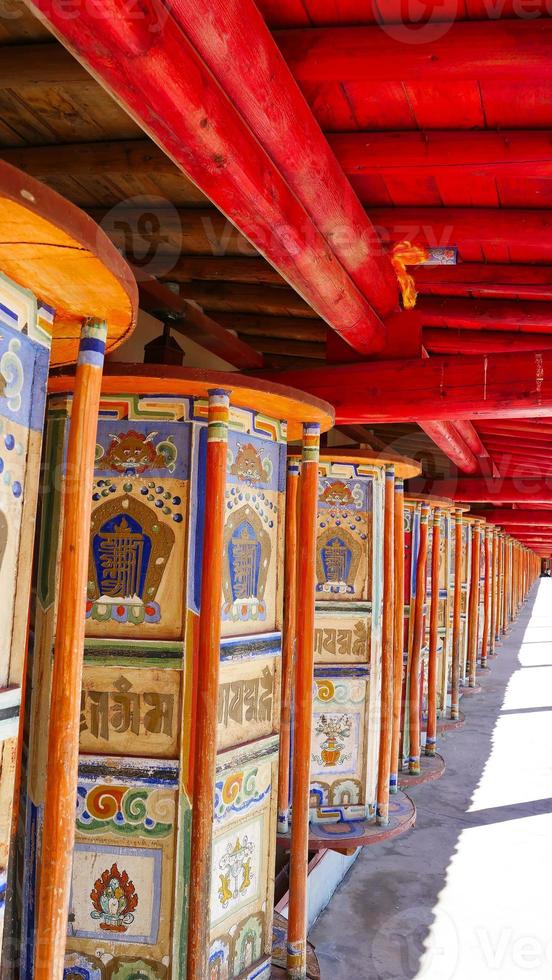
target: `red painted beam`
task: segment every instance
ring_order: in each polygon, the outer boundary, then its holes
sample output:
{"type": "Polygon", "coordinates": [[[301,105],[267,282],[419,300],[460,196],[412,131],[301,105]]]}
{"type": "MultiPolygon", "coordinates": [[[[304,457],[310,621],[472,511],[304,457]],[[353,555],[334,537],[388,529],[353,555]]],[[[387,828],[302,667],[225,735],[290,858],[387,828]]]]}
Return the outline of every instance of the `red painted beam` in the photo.
{"type": "Polygon", "coordinates": [[[457,298],[450,298],[427,296],[418,298],[416,310],[421,320],[423,328],[429,327],[452,328],[467,330],[491,329],[496,331],[546,333],[552,333],[552,306],[551,302],[531,301],[523,301],[457,298]]]}
{"type": "Polygon", "coordinates": [[[330,401],[336,408],[336,424],[404,422],[451,421],[459,419],[545,417],[552,417],[552,351],[538,353],[519,352],[481,356],[435,357],[401,361],[382,361],[320,367],[266,375],[295,386],[330,401]]]}
{"type": "Polygon", "coordinates": [[[468,420],[457,420],[454,424],[456,428],[471,450],[476,456],[486,458],[489,454],[485,446],[472,422],[468,420]]]}
{"type": "Polygon", "coordinates": [[[301,85],[354,82],[413,81],[443,84],[459,80],[526,81],[528,76],[543,79],[552,76],[550,53],[552,42],[552,22],[546,19],[530,20],[515,19],[510,21],[457,22],[444,32],[430,31],[426,43],[404,43],[404,30],[398,34],[375,27],[314,28],[276,32],[276,39],[293,73],[301,85]]]}
{"type": "Polygon", "coordinates": [[[413,492],[428,493],[448,497],[461,502],[502,503],[517,503],[526,504],[536,502],[552,505],[552,476],[550,477],[490,478],[486,477],[478,478],[467,477],[432,481],[416,479],[409,482],[408,489],[413,492]]]}
{"type": "Polygon", "coordinates": [[[532,419],[520,418],[522,419],[502,419],[500,418],[483,420],[480,424],[481,429],[496,428],[508,432],[527,431],[528,429],[535,430],[535,434],[539,436],[544,436],[552,433],[552,419],[540,418],[536,417],[532,419]]]}
{"type": "Polygon", "coordinates": [[[544,465],[552,456],[551,447],[550,443],[546,444],[539,444],[527,440],[519,441],[513,439],[509,441],[495,438],[488,436],[486,440],[489,447],[493,453],[502,453],[513,457],[517,455],[528,459],[541,461],[544,465]]]}
{"type": "Polygon", "coordinates": [[[497,262],[496,253],[509,256],[513,262],[552,262],[552,211],[541,210],[486,208],[459,208],[401,207],[397,208],[370,208],[370,216],[382,240],[391,244],[405,239],[425,247],[446,246],[458,246],[461,262],[477,264],[483,261],[497,262]]]}
{"type": "Polygon", "coordinates": [[[537,351],[552,348],[552,334],[526,333],[496,330],[464,330],[456,328],[427,327],[422,330],[422,342],[425,349],[432,354],[477,354],[506,352],[514,350],[527,351],[537,351]]]}
{"type": "Polygon", "coordinates": [[[329,248],[328,244],[291,188],[172,17],[168,7],[155,0],[143,0],[138,14],[126,0],[106,0],[101,4],[75,3],[70,18],[57,0],[35,0],[28,5],[33,9],[209,198],[219,207],[320,315],[349,342],[368,354],[383,343],[384,326],[329,248]]]}
{"type": "Polygon", "coordinates": [[[273,161],[361,292],[382,318],[398,307],[398,288],[396,275],[373,227],[323,134],[253,0],[197,0],[193,3],[171,0],[170,7],[172,14],[273,161]]]}
{"type": "MultiPolygon", "coordinates": [[[[345,3],[334,0],[319,0],[315,3],[305,3],[300,0],[259,0],[259,7],[272,28],[281,28],[362,24],[398,24],[400,29],[405,24],[414,24],[414,37],[419,28],[421,11],[417,7],[385,0],[349,0],[345,3]]],[[[438,0],[429,4],[424,10],[429,16],[431,24],[453,21],[469,15],[470,20],[488,20],[490,16],[498,18],[509,18],[523,16],[526,11],[534,17],[547,15],[550,11],[548,0],[533,0],[525,6],[517,0],[505,0],[490,6],[488,0],[470,0],[466,3],[455,0],[438,0]]]]}
{"type": "Polygon", "coordinates": [[[425,295],[470,296],[476,298],[506,298],[528,300],[552,300],[552,267],[493,263],[462,262],[454,266],[421,266],[411,270],[414,276],[418,293],[425,295]]]}
{"type": "Polygon", "coordinates": [[[462,472],[472,474],[479,473],[479,465],[475,454],[451,421],[428,421],[420,424],[420,426],[436,445],[458,468],[462,472]]]}
{"type": "Polygon", "coordinates": [[[413,131],[391,132],[361,132],[330,134],[327,138],[347,176],[399,175],[406,170],[421,179],[430,179],[445,171],[447,178],[463,179],[476,176],[519,178],[532,177],[550,178],[552,174],[552,132],[544,130],[482,131],[476,132],[427,130],[422,133],[413,131]]]}
{"type": "Polygon", "coordinates": [[[538,525],[552,528],[552,511],[512,509],[510,508],[496,508],[484,511],[476,516],[482,516],[493,523],[504,525],[517,526],[523,527],[528,526],[538,525]]]}

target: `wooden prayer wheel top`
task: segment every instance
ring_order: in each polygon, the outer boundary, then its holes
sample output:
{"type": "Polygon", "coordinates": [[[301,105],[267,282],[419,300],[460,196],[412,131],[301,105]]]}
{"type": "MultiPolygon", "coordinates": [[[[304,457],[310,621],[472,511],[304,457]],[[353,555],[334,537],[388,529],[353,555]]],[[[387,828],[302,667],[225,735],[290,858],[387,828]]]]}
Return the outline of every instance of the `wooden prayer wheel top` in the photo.
{"type": "Polygon", "coordinates": [[[52,336],[51,367],[62,366],[76,361],[82,322],[87,316],[106,321],[108,327],[106,354],[116,348],[134,329],[138,303],[136,282],[129,266],[101,228],[86,214],[48,187],[0,160],[0,270],[19,285],[30,290],[43,303],[53,310],[53,323],[43,316],[38,326],[52,336]]]}
{"type": "MultiPolygon", "coordinates": [[[[421,471],[421,465],[416,461],[398,454],[389,453],[381,454],[377,453],[372,450],[367,450],[343,447],[336,448],[326,447],[319,452],[321,461],[333,460],[340,462],[361,465],[371,465],[378,466],[393,465],[395,469],[395,476],[400,479],[409,479],[419,475],[421,471]]],[[[296,450],[290,449],[289,456],[300,456],[296,450]]]]}
{"type": "MultiPolygon", "coordinates": [[[[183,368],[172,365],[165,365],[161,368],[155,365],[117,363],[105,366],[102,384],[102,395],[112,395],[120,392],[127,379],[134,393],[152,398],[164,394],[207,397],[210,390],[218,388],[229,391],[232,406],[248,408],[254,407],[256,412],[288,422],[288,439],[301,438],[303,423],[318,423],[322,432],[333,427],[334,410],[327,402],[290,387],[235,373],[183,368]]],[[[50,377],[49,392],[59,394],[72,391],[73,378],[70,374],[50,377]]]]}
{"type": "Polygon", "coordinates": [[[434,508],[439,508],[445,510],[459,510],[466,514],[469,510],[469,505],[463,504],[449,498],[435,496],[431,495],[415,493],[408,493],[406,499],[413,500],[421,503],[425,503],[434,508]]]}

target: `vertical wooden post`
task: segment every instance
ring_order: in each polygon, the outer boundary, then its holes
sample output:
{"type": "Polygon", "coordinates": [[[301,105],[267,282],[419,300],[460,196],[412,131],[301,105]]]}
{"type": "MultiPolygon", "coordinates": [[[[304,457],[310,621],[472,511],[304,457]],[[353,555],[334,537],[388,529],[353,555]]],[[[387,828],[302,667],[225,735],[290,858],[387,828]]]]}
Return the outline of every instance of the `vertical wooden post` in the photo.
{"type": "Polygon", "coordinates": [[[282,660],[282,684],[278,789],[278,831],[284,833],[289,832],[289,814],[290,794],[289,777],[291,742],[291,722],[294,656],[296,629],[297,545],[297,502],[300,465],[298,459],[289,459],[287,466],[285,528],[284,593],[282,660]]]}
{"type": "Polygon", "coordinates": [[[495,649],[497,628],[498,612],[498,530],[494,527],[492,532],[491,577],[491,587],[492,591],[491,598],[491,617],[490,640],[490,655],[495,655],[495,649]]]}
{"type": "Polygon", "coordinates": [[[438,637],[439,587],[439,568],[441,533],[441,511],[436,507],[433,511],[432,530],[431,580],[431,595],[429,641],[428,680],[428,710],[425,755],[434,756],[436,752],[437,720],[437,671],[438,637]]]}
{"type": "Polygon", "coordinates": [[[395,483],[394,516],[394,593],[393,668],[393,725],[391,749],[390,778],[390,793],[395,794],[398,790],[398,775],[400,740],[401,710],[403,674],[404,634],[404,481],[396,478],[395,483]]]}
{"type": "Polygon", "coordinates": [[[70,894],[77,791],[82,674],[92,492],[97,427],[107,326],[104,321],[87,320],[82,327],[76,373],[67,451],[64,503],[64,517],[59,578],[59,600],[53,663],[48,744],[48,773],[45,800],[36,946],[36,980],[61,980],[63,972],[70,894]]]}
{"type": "Polygon", "coordinates": [[[502,559],[501,602],[501,631],[503,635],[506,631],[507,625],[507,600],[506,596],[507,578],[507,543],[506,536],[503,532],[502,537],[502,559]]]}
{"type": "Polygon", "coordinates": [[[453,626],[451,678],[451,720],[458,720],[460,715],[459,710],[460,664],[461,624],[462,589],[463,555],[462,551],[463,541],[463,518],[461,509],[456,509],[454,513],[455,525],[455,548],[453,626]]]}
{"type": "Polygon", "coordinates": [[[483,626],[481,656],[481,668],[486,669],[488,665],[489,632],[490,626],[490,604],[492,591],[491,588],[491,570],[490,537],[491,529],[483,526],[484,556],[484,605],[483,626]]]}
{"type": "Polygon", "coordinates": [[[394,577],[394,466],[390,465],[385,468],[384,530],[383,553],[384,564],[383,571],[383,609],[382,642],[381,713],[376,822],[379,826],[387,826],[389,819],[389,789],[391,765],[391,747],[393,732],[393,706],[394,616],[395,612],[394,597],[395,584],[394,577]]]}
{"type": "Polygon", "coordinates": [[[471,688],[476,687],[478,632],[478,614],[480,583],[480,537],[481,531],[480,524],[476,521],[472,526],[472,547],[471,576],[468,615],[468,683],[471,688]]]}
{"type": "Polygon", "coordinates": [[[194,767],[188,929],[187,980],[203,980],[207,975],[207,959],[209,946],[212,834],[217,744],[217,721],[220,650],[224,514],[224,498],[226,482],[229,409],[229,392],[217,389],[209,391],[205,494],[206,499],[203,545],[200,609],[198,637],[198,658],[196,732],[197,754],[194,767]]]}
{"type": "Polygon", "coordinates": [[[299,496],[297,611],[297,627],[295,673],[293,780],[292,785],[293,801],[290,854],[289,897],[287,950],[287,974],[295,980],[301,980],[306,976],[307,882],[310,787],[310,767],[314,666],[314,627],[316,568],[316,530],[320,429],[319,424],[304,424],[303,446],[299,496]]]}
{"type": "Polygon", "coordinates": [[[409,737],[410,743],[409,772],[414,775],[420,774],[420,744],[421,740],[420,725],[420,678],[421,650],[423,637],[427,550],[428,544],[428,525],[430,506],[424,503],[421,508],[420,529],[420,536],[416,570],[416,593],[414,609],[414,622],[409,681],[409,737]]]}

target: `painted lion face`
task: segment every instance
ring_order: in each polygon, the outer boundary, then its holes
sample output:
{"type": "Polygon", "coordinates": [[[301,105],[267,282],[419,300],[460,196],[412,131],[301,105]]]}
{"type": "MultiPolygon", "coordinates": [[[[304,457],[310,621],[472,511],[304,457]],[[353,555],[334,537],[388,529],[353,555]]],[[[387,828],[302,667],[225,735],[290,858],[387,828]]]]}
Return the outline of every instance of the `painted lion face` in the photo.
{"type": "Polygon", "coordinates": [[[146,435],[130,429],[128,432],[113,436],[106,455],[106,462],[110,468],[118,472],[125,472],[130,469],[140,473],[159,464],[159,457],[152,440],[157,433],[153,432],[146,435]]]}

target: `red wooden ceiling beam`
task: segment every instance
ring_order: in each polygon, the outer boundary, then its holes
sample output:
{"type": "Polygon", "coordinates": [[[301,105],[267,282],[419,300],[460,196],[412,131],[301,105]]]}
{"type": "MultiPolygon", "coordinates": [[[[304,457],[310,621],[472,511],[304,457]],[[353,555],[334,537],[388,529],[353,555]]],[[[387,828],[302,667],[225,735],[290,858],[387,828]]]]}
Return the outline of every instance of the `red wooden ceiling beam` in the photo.
{"type": "Polygon", "coordinates": [[[526,437],[535,439],[542,443],[547,443],[552,435],[552,421],[537,419],[502,420],[498,419],[485,419],[478,422],[478,428],[482,433],[517,439],[521,441],[526,437]],[[542,422],[546,423],[544,425],[538,424],[542,422]]]}
{"type": "Polygon", "coordinates": [[[409,482],[408,487],[410,491],[428,493],[448,497],[461,502],[504,503],[520,503],[526,505],[533,502],[538,502],[552,505],[552,477],[531,477],[519,478],[494,478],[484,477],[480,478],[468,477],[432,481],[416,479],[409,482]]]}
{"type": "Polygon", "coordinates": [[[397,174],[407,170],[421,179],[439,175],[440,170],[445,171],[448,177],[455,177],[460,180],[474,176],[521,178],[529,176],[547,178],[552,177],[552,134],[548,131],[524,131],[520,130],[496,132],[432,131],[423,132],[366,132],[329,134],[328,139],[345,173],[350,176],[397,174]]]}
{"type": "Polygon", "coordinates": [[[514,476],[520,472],[529,473],[529,472],[542,474],[549,473],[552,468],[552,462],[548,459],[536,458],[530,454],[526,455],[506,452],[493,447],[492,451],[498,467],[500,471],[495,475],[514,476]]]}
{"type": "Polygon", "coordinates": [[[476,456],[484,458],[489,456],[487,449],[472,422],[468,420],[457,420],[454,424],[456,429],[465,440],[470,449],[476,456]]]}
{"type": "Polygon", "coordinates": [[[352,344],[367,353],[382,345],[385,328],[366,299],[362,296],[296,196],[170,14],[168,8],[155,0],[143,0],[138,14],[125,0],[104,0],[103,4],[74,3],[71,18],[56,0],[29,0],[29,6],[39,14],[62,40],[211,200],[221,209],[324,319],[352,344]]]}
{"type": "Polygon", "coordinates": [[[552,334],[526,333],[495,330],[491,331],[487,330],[475,331],[455,328],[427,327],[422,330],[422,342],[425,349],[432,354],[477,354],[507,352],[512,350],[533,351],[543,350],[552,348],[552,334]]]}
{"type": "Polygon", "coordinates": [[[497,249],[519,263],[519,253],[524,253],[521,261],[552,262],[552,211],[542,210],[483,208],[460,208],[398,207],[394,208],[370,208],[370,216],[382,240],[392,243],[406,239],[424,246],[458,246],[462,261],[476,265],[486,258],[488,249],[494,255],[497,249]]]}
{"type": "Polygon", "coordinates": [[[550,527],[552,532],[552,508],[549,512],[540,510],[520,509],[497,508],[484,511],[480,514],[491,522],[504,525],[515,526],[528,526],[539,525],[542,527],[550,527]]]}
{"type": "Polygon", "coordinates": [[[456,328],[466,330],[476,330],[487,329],[512,332],[552,333],[552,306],[551,302],[453,298],[427,296],[418,298],[416,309],[424,327],[456,328]]]}
{"type": "Polygon", "coordinates": [[[428,421],[420,424],[421,428],[432,440],[435,444],[458,468],[462,472],[470,474],[479,473],[479,465],[475,454],[451,421],[428,421]]]}
{"type": "Polygon", "coordinates": [[[282,372],[277,378],[331,401],[336,410],[336,424],[365,423],[412,422],[456,419],[546,417],[552,416],[552,352],[535,353],[519,352],[478,356],[437,357],[397,361],[367,362],[282,372]]]}
{"type": "Polygon", "coordinates": [[[552,300],[552,267],[493,263],[462,262],[453,266],[421,266],[411,270],[414,276],[418,293],[425,295],[470,296],[478,298],[507,298],[527,300],[552,300]]]}
{"type": "Polygon", "coordinates": [[[519,439],[514,437],[506,438],[499,438],[486,434],[486,443],[492,450],[505,453],[518,453],[527,456],[539,457],[545,460],[549,455],[552,456],[552,444],[550,441],[545,443],[534,441],[528,438],[519,439]]]}
{"type": "Polygon", "coordinates": [[[552,44],[552,22],[546,19],[525,20],[517,19],[509,21],[459,22],[453,24],[444,32],[429,32],[426,43],[404,43],[404,34],[397,36],[378,27],[311,28],[276,32],[276,39],[294,75],[301,85],[353,82],[431,81],[442,84],[464,79],[526,81],[527,77],[548,78],[552,75],[550,52],[552,44]]]}
{"type": "Polygon", "coordinates": [[[172,14],[278,168],[361,292],[381,316],[386,316],[398,306],[398,288],[396,276],[371,222],[344,174],[253,0],[241,0],[231,3],[226,0],[196,0],[192,3],[181,0],[171,0],[170,7],[172,14]]]}

